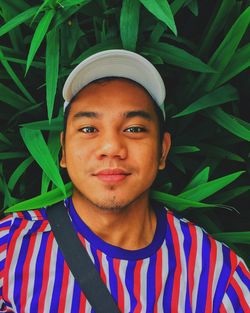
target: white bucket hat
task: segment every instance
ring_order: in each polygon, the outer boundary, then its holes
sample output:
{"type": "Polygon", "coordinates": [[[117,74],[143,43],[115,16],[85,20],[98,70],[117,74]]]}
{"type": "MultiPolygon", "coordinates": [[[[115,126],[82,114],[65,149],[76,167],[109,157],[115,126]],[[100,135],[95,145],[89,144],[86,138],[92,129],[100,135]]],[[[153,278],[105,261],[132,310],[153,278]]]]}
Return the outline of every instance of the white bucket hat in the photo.
{"type": "Polygon", "coordinates": [[[97,53],[87,58],[75,67],[68,77],[63,87],[64,111],[71,100],[84,86],[97,79],[108,77],[119,77],[131,79],[144,87],[149,93],[158,105],[161,107],[164,101],[166,93],[164,83],[158,71],[147,59],[136,53],[130,51],[119,49],[112,50],[108,50],[97,53]]]}

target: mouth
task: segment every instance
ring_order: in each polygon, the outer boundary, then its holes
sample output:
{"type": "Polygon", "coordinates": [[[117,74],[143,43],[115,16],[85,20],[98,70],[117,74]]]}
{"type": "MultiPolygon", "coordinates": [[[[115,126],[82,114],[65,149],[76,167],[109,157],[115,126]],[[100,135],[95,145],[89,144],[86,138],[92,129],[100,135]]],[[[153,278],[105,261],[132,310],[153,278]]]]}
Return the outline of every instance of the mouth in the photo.
{"type": "Polygon", "coordinates": [[[97,172],[92,175],[96,177],[100,180],[104,182],[111,183],[117,183],[125,180],[131,173],[128,172],[122,169],[116,168],[114,169],[105,169],[97,172]]]}

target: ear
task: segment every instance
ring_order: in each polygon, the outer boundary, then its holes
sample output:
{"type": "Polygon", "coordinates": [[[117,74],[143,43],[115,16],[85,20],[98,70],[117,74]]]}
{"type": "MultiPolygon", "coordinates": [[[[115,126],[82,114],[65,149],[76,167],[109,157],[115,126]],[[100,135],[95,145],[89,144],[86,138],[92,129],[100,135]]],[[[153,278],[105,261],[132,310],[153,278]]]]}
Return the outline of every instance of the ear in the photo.
{"type": "Polygon", "coordinates": [[[171,144],[171,138],[170,133],[166,132],[165,132],[163,137],[162,146],[161,152],[162,150],[161,157],[159,163],[158,169],[161,170],[163,170],[165,168],[167,156],[169,152],[171,144]]]}
{"type": "Polygon", "coordinates": [[[61,160],[60,161],[60,165],[62,168],[66,168],[66,163],[65,148],[65,144],[64,140],[65,142],[64,134],[62,131],[60,134],[60,140],[62,152],[61,160]]]}

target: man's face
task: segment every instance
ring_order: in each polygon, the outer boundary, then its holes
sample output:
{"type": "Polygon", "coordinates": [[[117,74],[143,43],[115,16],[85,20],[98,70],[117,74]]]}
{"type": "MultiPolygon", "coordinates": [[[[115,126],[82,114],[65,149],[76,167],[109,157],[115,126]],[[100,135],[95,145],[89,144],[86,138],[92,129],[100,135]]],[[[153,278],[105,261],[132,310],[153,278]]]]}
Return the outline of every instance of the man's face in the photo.
{"type": "Polygon", "coordinates": [[[162,145],[159,141],[159,133],[156,114],[153,107],[152,100],[143,88],[127,80],[114,80],[101,83],[93,83],[81,90],[72,104],[68,117],[65,138],[61,135],[62,147],[62,157],[60,165],[67,169],[68,174],[74,186],[73,196],[80,197],[82,204],[90,204],[105,210],[119,210],[131,204],[148,198],[149,189],[153,182],[159,169],[163,169],[170,144],[169,134],[165,133],[162,145]]]}

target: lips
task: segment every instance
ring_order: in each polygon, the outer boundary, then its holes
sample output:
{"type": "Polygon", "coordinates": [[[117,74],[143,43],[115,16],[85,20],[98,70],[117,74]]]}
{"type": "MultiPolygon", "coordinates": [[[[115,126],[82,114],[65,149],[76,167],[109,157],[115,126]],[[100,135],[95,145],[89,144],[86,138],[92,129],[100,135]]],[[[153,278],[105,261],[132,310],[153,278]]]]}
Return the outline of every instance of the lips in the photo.
{"type": "Polygon", "coordinates": [[[109,182],[111,183],[120,182],[126,179],[132,173],[130,173],[125,170],[117,168],[113,168],[115,169],[104,169],[97,172],[93,175],[95,176],[100,180],[104,182],[109,182]]]}

